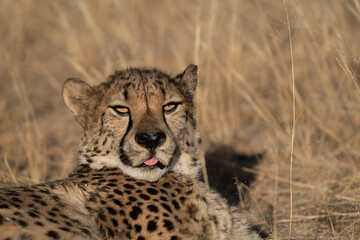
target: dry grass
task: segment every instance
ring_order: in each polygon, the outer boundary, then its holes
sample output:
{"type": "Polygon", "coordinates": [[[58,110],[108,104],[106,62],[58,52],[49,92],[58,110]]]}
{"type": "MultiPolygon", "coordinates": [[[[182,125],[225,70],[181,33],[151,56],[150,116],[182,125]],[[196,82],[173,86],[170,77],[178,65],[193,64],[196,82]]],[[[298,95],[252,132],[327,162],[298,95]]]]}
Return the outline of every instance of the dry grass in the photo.
{"type": "Polygon", "coordinates": [[[61,95],[62,84],[67,77],[77,76],[91,83],[100,82],[115,69],[131,66],[154,66],[175,74],[191,63],[199,64],[200,84],[197,97],[199,123],[207,147],[214,143],[233,146],[238,152],[253,153],[266,151],[266,156],[255,169],[244,169],[257,174],[257,178],[249,190],[250,194],[245,202],[250,217],[275,239],[291,238],[298,239],[358,239],[360,235],[360,173],[360,72],[359,68],[360,54],[360,0],[338,1],[287,1],[292,48],[290,44],[286,12],[282,1],[255,0],[251,1],[132,1],[61,1],[1,0],[0,5],[0,50],[1,54],[0,73],[0,178],[3,185],[32,183],[64,177],[73,166],[77,147],[82,131],[62,102],[61,95]],[[293,109],[292,97],[296,97],[296,109],[293,109]],[[294,110],[296,125],[292,133],[294,110]],[[293,64],[291,64],[290,49],[293,53],[293,64]],[[292,79],[292,65],[295,73],[292,79]]]}

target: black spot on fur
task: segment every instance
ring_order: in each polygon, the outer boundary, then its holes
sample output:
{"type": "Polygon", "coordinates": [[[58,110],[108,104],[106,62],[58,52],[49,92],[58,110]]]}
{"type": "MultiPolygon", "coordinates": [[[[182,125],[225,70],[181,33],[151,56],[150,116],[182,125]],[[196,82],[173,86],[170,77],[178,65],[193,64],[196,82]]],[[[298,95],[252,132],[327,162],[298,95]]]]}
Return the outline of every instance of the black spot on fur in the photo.
{"type": "Polygon", "coordinates": [[[119,200],[115,199],[111,200],[117,205],[121,207],[123,207],[123,205],[119,200]]]}
{"type": "Polygon", "coordinates": [[[63,217],[65,219],[69,219],[69,217],[68,216],[63,214],[59,214],[59,216],[63,217]]]}
{"type": "Polygon", "coordinates": [[[141,194],[139,195],[140,197],[141,198],[145,200],[149,200],[151,198],[147,195],[145,194],[141,194]]]}
{"type": "Polygon", "coordinates": [[[134,189],[136,188],[132,185],[128,184],[124,184],[124,187],[127,189],[134,189]]]}
{"type": "Polygon", "coordinates": [[[139,240],[144,240],[146,239],[142,236],[140,236],[136,239],[139,240]]]}
{"type": "Polygon", "coordinates": [[[0,204],[0,209],[4,209],[4,208],[8,209],[10,207],[6,204],[0,204]]]}
{"type": "Polygon", "coordinates": [[[81,232],[82,232],[88,235],[91,235],[90,231],[84,228],[81,228],[81,232]]]}
{"type": "Polygon", "coordinates": [[[185,197],[180,197],[180,200],[183,205],[186,199],[185,197]]]}
{"type": "Polygon", "coordinates": [[[149,194],[154,195],[158,194],[158,191],[156,189],[152,188],[148,188],[146,189],[149,194]]]}
{"type": "Polygon", "coordinates": [[[160,199],[160,200],[168,202],[167,201],[169,200],[165,197],[161,196],[160,199]]]}
{"type": "Polygon", "coordinates": [[[120,190],[116,189],[115,188],[114,193],[121,196],[123,194],[120,190]]]}
{"type": "Polygon", "coordinates": [[[40,216],[38,214],[32,211],[28,212],[28,215],[33,218],[37,218],[40,216]]]}
{"type": "Polygon", "coordinates": [[[118,223],[116,219],[111,219],[112,222],[114,227],[118,227],[118,223]]]}
{"type": "Polygon", "coordinates": [[[134,202],[138,200],[134,197],[132,196],[131,196],[130,195],[128,199],[130,200],[128,201],[134,202]]]}
{"type": "Polygon", "coordinates": [[[158,211],[158,207],[154,205],[148,205],[147,208],[152,212],[157,213],[158,211]]]}
{"type": "Polygon", "coordinates": [[[139,182],[134,183],[138,186],[144,186],[146,184],[141,182],[139,182]]]}
{"type": "Polygon", "coordinates": [[[157,79],[158,80],[155,80],[156,85],[161,86],[163,86],[163,82],[161,80],[157,79]]]}
{"type": "Polygon", "coordinates": [[[137,233],[141,232],[142,228],[140,225],[136,224],[135,225],[135,232],[137,233]]]}
{"type": "Polygon", "coordinates": [[[170,231],[170,230],[174,229],[174,226],[172,222],[168,220],[164,220],[163,223],[164,221],[164,225],[163,226],[170,231]]]}
{"type": "Polygon", "coordinates": [[[165,209],[171,213],[172,212],[170,206],[165,203],[161,203],[161,206],[165,209]]]}
{"type": "Polygon", "coordinates": [[[14,198],[10,198],[15,202],[22,203],[22,200],[19,199],[15,197],[14,198]]]}
{"type": "Polygon", "coordinates": [[[166,181],[163,185],[163,187],[169,189],[171,186],[171,184],[167,182],[166,181]]]}
{"type": "Polygon", "coordinates": [[[128,91],[126,88],[123,92],[124,99],[127,100],[128,98],[128,91]]]}
{"type": "Polygon", "coordinates": [[[45,189],[41,189],[41,190],[38,191],[45,194],[50,194],[49,190],[45,189]]]}
{"type": "Polygon", "coordinates": [[[131,237],[130,232],[126,232],[126,237],[127,239],[131,239],[131,237]]]}
{"type": "Polygon", "coordinates": [[[123,223],[124,223],[130,231],[132,228],[132,226],[130,225],[128,220],[127,219],[123,219],[123,223]]]}
{"type": "Polygon", "coordinates": [[[97,154],[102,153],[102,150],[96,147],[94,149],[95,153],[99,153],[97,154]]]}
{"type": "Polygon", "coordinates": [[[160,189],[160,192],[167,195],[168,193],[166,190],[162,189],[160,189]]]}
{"type": "Polygon", "coordinates": [[[116,210],[115,209],[111,207],[107,207],[107,212],[108,210],[109,214],[114,215],[116,215],[116,210]]]}
{"type": "Polygon", "coordinates": [[[108,234],[110,237],[114,237],[114,233],[112,229],[111,228],[107,228],[108,234]]]}
{"type": "Polygon", "coordinates": [[[56,217],[56,213],[52,212],[54,211],[49,211],[48,214],[53,217],[56,217]]]}
{"type": "Polygon", "coordinates": [[[91,180],[96,180],[103,179],[103,177],[99,176],[94,176],[96,177],[92,177],[91,180]]]}
{"type": "Polygon", "coordinates": [[[130,217],[135,220],[139,217],[138,216],[142,213],[142,211],[139,207],[135,206],[134,207],[133,205],[132,210],[130,213],[130,217]]]}
{"type": "Polygon", "coordinates": [[[102,221],[106,221],[106,217],[103,213],[99,213],[98,216],[102,221]]]}
{"type": "Polygon", "coordinates": [[[129,82],[124,85],[124,89],[128,89],[131,85],[132,87],[132,84],[133,83],[129,82]]]}
{"type": "Polygon", "coordinates": [[[55,231],[51,231],[53,230],[49,231],[48,231],[46,235],[49,237],[50,237],[54,239],[59,239],[60,238],[59,234],[55,231]]]}
{"type": "Polygon", "coordinates": [[[177,208],[177,210],[180,209],[180,207],[177,201],[176,200],[172,200],[172,203],[176,210],[177,208]]]}
{"type": "Polygon", "coordinates": [[[163,95],[165,96],[166,95],[166,91],[165,91],[164,87],[161,86],[160,89],[163,95]]]}
{"type": "Polygon", "coordinates": [[[46,218],[47,220],[53,223],[58,223],[58,221],[52,218],[46,218]]]}
{"type": "Polygon", "coordinates": [[[193,193],[193,192],[194,191],[190,190],[184,193],[187,195],[189,195],[193,193]]]}
{"type": "Polygon", "coordinates": [[[15,192],[17,191],[8,190],[7,191],[6,195],[11,196],[19,196],[19,193],[15,192]]]}
{"type": "Polygon", "coordinates": [[[152,220],[148,222],[147,226],[147,230],[150,232],[152,232],[156,230],[157,229],[157,225],[155,221],[152,220]]]}
{"type": "Polygon", "coordinates": [[[15,211],[14,215],[16,216],[23,217],[25,216],[21,213],[17,211],[15,211]]]}
{"type": "Polygon", "coordinates": [[[27,227],[28,225],[29,224],[24,221],[20,219],[16,219],[16,221],[19,225],[23,227],[27,227]]]}
{"type": "Polygon", "coordinates": [[[43,206],[47,206],[47,203],[41,200],[37,200],[38,203],[43,206]]]}
{"type": "Polygon", "coordinates": [[[39,226],[44,226],[44,224],[42,222],[38,221],[36,221],[35,224],[39,226]]]}
{"type": "Polygon", "coordinates": [[[14,207],[19,209],[20,207],[21,209],[21,206],[17,204],[13,203],[11,203],[12,207],[13,205],[14,207]]]}
{"type": "Polygon", "coordinates": [[[64,222],[67,226],[72,227],[73,226],[71,222],[67,221],[64,221],[64,222]]]}

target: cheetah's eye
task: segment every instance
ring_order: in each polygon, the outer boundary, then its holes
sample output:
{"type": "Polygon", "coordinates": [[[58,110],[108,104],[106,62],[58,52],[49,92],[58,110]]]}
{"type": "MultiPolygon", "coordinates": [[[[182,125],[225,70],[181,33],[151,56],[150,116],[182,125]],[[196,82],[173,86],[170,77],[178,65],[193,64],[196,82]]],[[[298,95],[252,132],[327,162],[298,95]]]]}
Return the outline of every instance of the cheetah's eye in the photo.
{"type": "Polygon", "coordinates": [[[129,108],[122,106],[112,106],[111,108],[117,113],[120,115],[128,115],[129,113],[129,108]]]}
{"type": "Polygon", "coordinates": [[[169,113],[176,110],[176,109],[180,103],[176,102],[171,102],[163,106],[163,108],[164,112],[169,113]]]}

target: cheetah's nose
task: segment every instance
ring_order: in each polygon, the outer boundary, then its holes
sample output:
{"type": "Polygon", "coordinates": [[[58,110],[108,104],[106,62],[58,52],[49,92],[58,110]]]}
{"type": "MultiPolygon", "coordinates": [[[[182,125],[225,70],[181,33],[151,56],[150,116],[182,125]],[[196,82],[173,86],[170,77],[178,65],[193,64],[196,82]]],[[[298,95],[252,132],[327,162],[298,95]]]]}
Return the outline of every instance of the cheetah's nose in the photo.
{"type": "Polygon", "coordinates": [[[157,132],[155,133],[137,133],[135,136],[135,141],[140,145],[150,150],[150,151],[154,151],[157,147],[162,145],[165,142],[166,136],[164,132],[157,132]]]}

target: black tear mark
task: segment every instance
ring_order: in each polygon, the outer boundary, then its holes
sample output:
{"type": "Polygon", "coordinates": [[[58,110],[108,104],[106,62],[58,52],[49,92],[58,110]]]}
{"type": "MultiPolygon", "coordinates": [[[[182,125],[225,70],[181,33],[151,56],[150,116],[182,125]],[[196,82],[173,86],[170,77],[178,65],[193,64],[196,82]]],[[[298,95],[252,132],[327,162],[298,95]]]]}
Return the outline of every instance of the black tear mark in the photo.
{"type": "Polygon", "coordinates": [[[127,129],[124,135],[121,140],[120,145],[120,161],[124,163],[126,165],[131,165],[131,162],[127,155],[125,153],[123,149],[125,140],[125,138],[130,130],[132,126],[132,119],[130,113],[129,115],[129,121],[127,129]]]}

